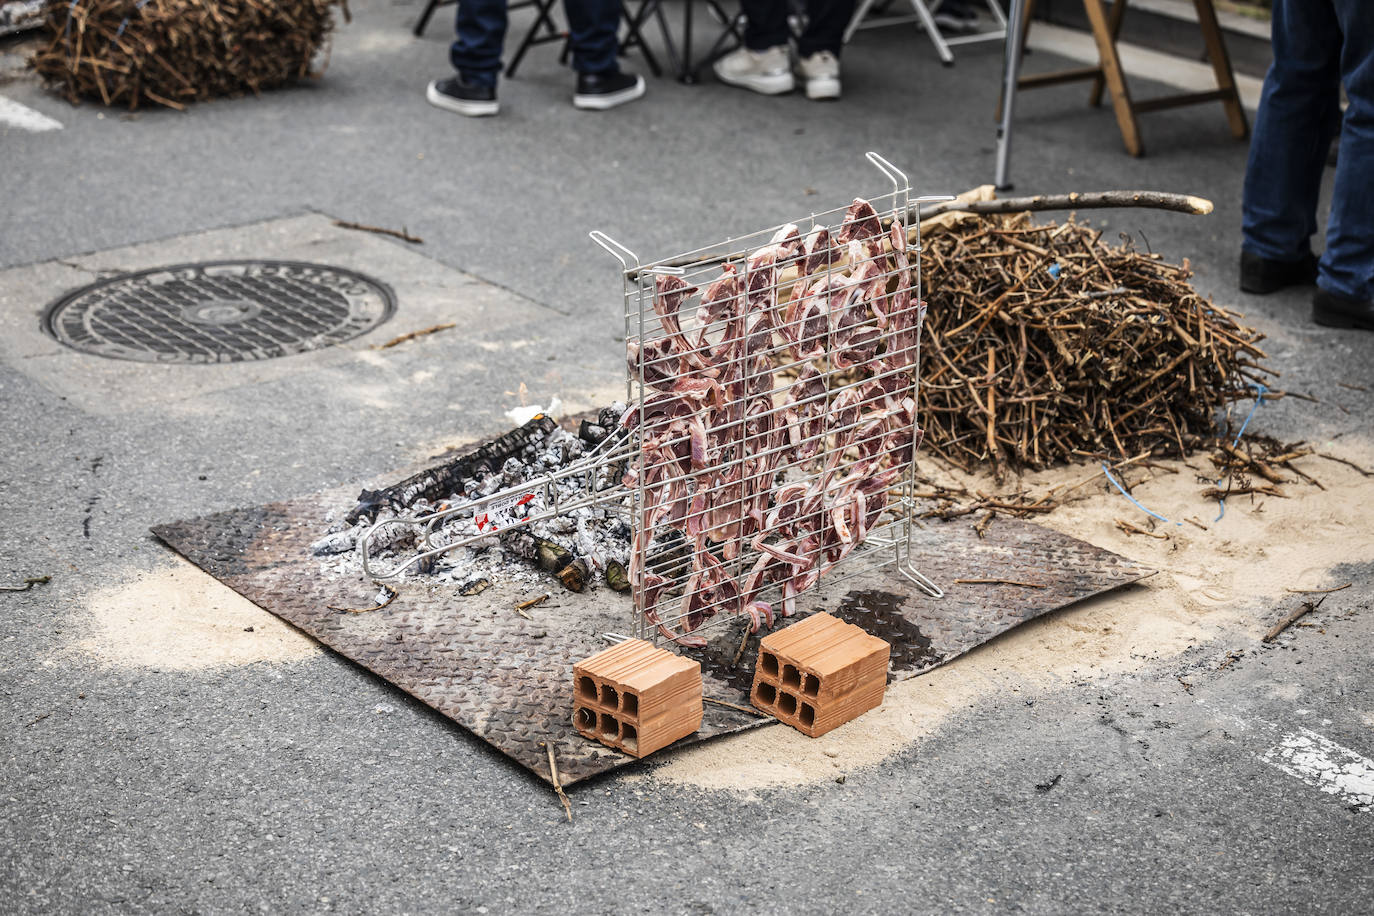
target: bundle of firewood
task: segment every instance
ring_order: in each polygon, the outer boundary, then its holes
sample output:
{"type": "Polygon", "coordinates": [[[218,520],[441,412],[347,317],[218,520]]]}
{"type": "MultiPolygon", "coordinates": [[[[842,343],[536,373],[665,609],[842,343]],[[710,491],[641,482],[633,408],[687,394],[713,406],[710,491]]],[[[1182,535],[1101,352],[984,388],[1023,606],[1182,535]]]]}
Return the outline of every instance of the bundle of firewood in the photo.
{"type": "Polygon", "coordinates": [[[1200,296],[1188,282],[1189,270],[1128,244],[1105,244],[1097,231],[1080,222],[1035,224],[1027,214],[966,217],[927,238],[922,257],[927,311],[918,420],[926,428],[925,449],[964,469],[987,464],[997,473],[1092,457],[1120,459],[1141,454],[1184,455],[1215,442],[1220,417],[1229,401],[1256,396],[1259,384],[1274,375],[1262,366],[1261,334],[1239,322],[1237,315],[1200,296]]]}
{"type": "Polygon", "coordinates": [[[273,88],[299,78],[319,75],[325,47],[334,23],[332,7],[337,3],[348,19],[346,0],[76,0],[51,3],[47,12],[48,43],[30,61],[35,70],[64,92],[73,103],[83,97],[135,109],[145,100],[180,109],[188,102],[273,88]]]}

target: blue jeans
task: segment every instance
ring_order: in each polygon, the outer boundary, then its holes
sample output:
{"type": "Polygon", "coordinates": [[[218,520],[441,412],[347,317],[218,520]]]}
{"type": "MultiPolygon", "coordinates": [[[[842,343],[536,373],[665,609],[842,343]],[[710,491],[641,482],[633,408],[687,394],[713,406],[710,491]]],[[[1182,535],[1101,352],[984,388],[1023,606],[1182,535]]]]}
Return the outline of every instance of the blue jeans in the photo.
{"type": "Polygon", "coordinates": [[[1374,298],[1374,4],[1367,0],[1274,0],[1272,24],[1273,62],[1266,76],[1249,153],[1243,197],[1243,247],[1270,260],[1296,261],[1310,253],[1310,238],[1317,231],[1316,214],[1323,169],[1332,137],[1340,130],[1340,143],[1324,252],[1319,263],[1318,285],[1327,291],[1361,301],[1374,298]],[[1349,102],[1343,119],[1339,107],[1339,87],[1343,81],[1349,102]]]}
{"type": "MultiPolygon", "coordinates": [[[[798,55],[808,57],[822,50],[827,50],[839,57],[843,33],[855,9],[855,0],[806,0],[807,27],[798,40],[798,55]]],[[[759,51],[788,43],[789,35],[787,24],[788,0],[741,0],[741,8],[746,15],[745,44],[749,49],[759,51]]]]}
{"type": "MultiPolygon", "coordinates": [[[[507,0],[459,0],[456,21],[457,38],[450,47],[451,64],[471,83],[494,86],[502,66],[501,57],[508,22],[507,0]]],[[[621,13],[620,0],[564,0],[563,6],[568,22],[574,69],[581,73],[604,73],[618,69],[616,58],[619,47],[617,35],[621,13]]]]}

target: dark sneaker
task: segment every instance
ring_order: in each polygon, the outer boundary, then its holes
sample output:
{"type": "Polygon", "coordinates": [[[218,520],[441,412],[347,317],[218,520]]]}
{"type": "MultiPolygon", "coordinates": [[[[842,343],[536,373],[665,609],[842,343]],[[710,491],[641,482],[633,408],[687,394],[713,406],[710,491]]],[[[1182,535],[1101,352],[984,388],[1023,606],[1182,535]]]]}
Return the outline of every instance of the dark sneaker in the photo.
{"type": "Polygon", "coordinates": [[[1242,248],[1240,263],[1239,287],[1243,291],[1256,294],[1268,294],[1290,286],[1299,285],[1310,285],[1315,283],[1317,271],[1317,258],[1310,252],[1298,261],[1281,261],[1264,258],[1242,248]]]}
{"type": "Polygon", "coordinates": [[[607,110],[637,99],[645,95],[646,85],[641,76],[616,70],[603,73],[579,73],[573,103],[576,108],[587,110],[607,110]]]}
{"type": "Polygon", "coordinates": [[[499,110],[495,86],[468,82],[460,73],[447,78],[431,82],[427,87],[426,96],[428,102],[437,107],[471,117],[489,116],[496,115],[499,110]]]}
{"type": "Polygon", "coordinates": [[[1313,298],[1313,322],[1328,327],[1374,330],[1374,301],[1368,300],[1363,301],[1352,299],[1318,288],[1313,298]]]}

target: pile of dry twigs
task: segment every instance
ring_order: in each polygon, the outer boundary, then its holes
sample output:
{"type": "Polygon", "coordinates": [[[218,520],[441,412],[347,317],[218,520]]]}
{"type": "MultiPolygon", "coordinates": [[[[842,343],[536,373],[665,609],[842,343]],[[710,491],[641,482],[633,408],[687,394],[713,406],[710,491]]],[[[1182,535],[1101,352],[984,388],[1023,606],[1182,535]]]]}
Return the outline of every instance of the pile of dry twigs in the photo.
{"type": "Polygon", "coordinates": [[[1103,244],[1101,233],[1075,220],[1037,225],[1026,215],[968,217],[925,239],[922,260],[927,312],[920,388],[920,418],[926,429],[924,450],[964,470],[990,465],[999,480],[1005,472],[1086,458],[1119,460],[1133,455],[1184,456],[1215,441],[1219,419],[1229,401],[1256,396],[1256,385],[1271,373],[1259,363],[1261,334],[1238,323],[1237,316],[1200,297],[1188,282],[1190,271],[1129,244],[1103,244]]]}
{"type": "Polygon", "coordinates": [[[97,99],[107,105],[124,105],[133,110],[146,101],[180,109],[188,102],[273,88],[302,77],[318,75],[323,47],[333,27],[332,6],[339,4],[348,18],[347,0],[75,0],[49,4],[46,23],[50,41],[31,59],[31,65],[74,102],[81,98],[97,99]]]}

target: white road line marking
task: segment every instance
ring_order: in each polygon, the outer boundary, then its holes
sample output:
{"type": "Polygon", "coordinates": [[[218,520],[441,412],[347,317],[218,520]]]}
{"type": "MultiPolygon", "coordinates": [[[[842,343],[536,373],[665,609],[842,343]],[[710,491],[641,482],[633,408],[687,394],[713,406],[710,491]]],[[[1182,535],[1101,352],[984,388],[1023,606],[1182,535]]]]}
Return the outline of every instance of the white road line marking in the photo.
{"type": "Polygon", "coordinates": [[[14,127],[31,132],[41,132],[62,129],[63,125],[58,121],[4,96],[0,96],[0,128],[14,127]]]}
{"type": "Polygon", "coordinates": [[[1278,743],[1259,759],[1325,793],[1336,795],[1355,807],[1366,812],[1374,812],[1374,761],[1338,744],[1311,730],[1300,727],[1297,734],[1284,734],[1278,743]]]}

